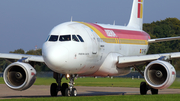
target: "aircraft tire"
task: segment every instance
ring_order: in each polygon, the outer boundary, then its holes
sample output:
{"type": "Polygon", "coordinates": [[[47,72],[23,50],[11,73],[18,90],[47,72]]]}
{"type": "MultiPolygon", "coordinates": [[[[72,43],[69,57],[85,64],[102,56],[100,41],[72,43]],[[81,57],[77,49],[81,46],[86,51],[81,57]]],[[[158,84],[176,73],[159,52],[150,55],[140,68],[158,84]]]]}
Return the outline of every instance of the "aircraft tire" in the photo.
{"type": "Polygon", "coordinates": [[[71,96],[71,93],[69,88],[66,88],[65,92],[65,96],[71,96]]]}
{"type": "Polygon", "coordinates": [[[152,95],[158,94],[158,89],[151,88],[151,91],[152,95]]]}
{"type": "Polygon", "coordinates": [[[51,86],[50,90],[51,96],[55,97],[56,95],[57,97],[57,92],[58,94],[57,89],[57,84],[56,83],[52,83],[51,86]]]}
{"type": "Polygon", "coordinates": [[[142,95],[146,95],[147,93],[147,87],[146,82],[141,82],[140,87],[140,94],[142,95]]]}
{"type": "Polygon", "coordinates": [[[63,83],[62,86],[61,90],[62,96],[65,96],[65,91],[68,87],[68,84],[67,83],[63,83]]]}
{"type": "Polygon", "coordinates": [[[72,91],[71,95],[73,96],[77,96],[77,92],[76,88],[73,88],[72,91]]]}

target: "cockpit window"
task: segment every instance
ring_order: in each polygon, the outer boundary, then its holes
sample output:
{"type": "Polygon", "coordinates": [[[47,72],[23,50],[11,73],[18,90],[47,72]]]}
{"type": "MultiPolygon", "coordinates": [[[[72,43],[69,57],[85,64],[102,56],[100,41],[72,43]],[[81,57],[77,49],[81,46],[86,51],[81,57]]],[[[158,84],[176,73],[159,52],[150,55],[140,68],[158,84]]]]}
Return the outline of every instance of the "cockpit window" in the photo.
{"type": "Polygon", "coordinates": [[[79,42],[78,38],[74,35],[72,35],[72,40],[75,41],[79,42]]]}
{"type": "Polygon", "coordinates": [[[46,40],[47,42],[50,36],[49,34],[46,40]]]}
{"type": "Polygon", "coordinates": [[[81,42],[85,42],[84,41],[80,35],[77,35],[77,36],[80,40],[81,42]]]}
{"type": "Polygon", "coordinates": [[[49,41],[57,41],[58,40],[58,36],[56,35],[51,35],[49,39],[49,41]]]}
{"type": "Polygon", "coordinates": [[[71,35],[61,35],[59,41],[71,41],[71,35]]]}

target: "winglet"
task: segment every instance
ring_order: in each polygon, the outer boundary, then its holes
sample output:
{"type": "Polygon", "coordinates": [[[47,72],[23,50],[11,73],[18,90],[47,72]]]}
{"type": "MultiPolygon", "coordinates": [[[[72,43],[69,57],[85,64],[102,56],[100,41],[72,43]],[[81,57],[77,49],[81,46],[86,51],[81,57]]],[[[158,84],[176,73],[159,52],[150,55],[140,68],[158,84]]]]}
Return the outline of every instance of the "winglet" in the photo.
{"type": "Polygon", "coordinates": [[[129,21],[129,25],[128,23],[127,27],[132,28],[138,29],[142,30],[143,22],[143,4],[144,0],[134,0],[133,3],[131,14],[130,20],[129,21]]]}

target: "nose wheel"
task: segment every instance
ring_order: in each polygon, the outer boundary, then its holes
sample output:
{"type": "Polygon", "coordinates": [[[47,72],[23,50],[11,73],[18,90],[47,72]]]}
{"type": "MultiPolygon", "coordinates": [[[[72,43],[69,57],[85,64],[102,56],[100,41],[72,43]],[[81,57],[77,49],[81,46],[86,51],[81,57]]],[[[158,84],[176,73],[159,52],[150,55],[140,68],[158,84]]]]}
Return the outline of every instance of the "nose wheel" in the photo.
{"type": "Polygon", "coordinates": [[[65,92],[65,96],[77,96],[77,92],[76,88],[72,88],[72,90],[69,88],[67,88],[65,92]]]}
{"type": "Polygon", "coordinates": [[[68,83],[63,83],[61,86],[61,81],[64,75],[60,75],[60,74],[54,72],[53,77],[54,75],[54,80],[55,78],[57,83],[52,83],[50,88],[50,92],[51,96],[55,97],[56,96],[57,96],[59,91],[61,91],[62,96],[77,96],[77,92],[76,88],[74,88],[73,84],[74,86],[74,78],[78,75],[70,75],[69,80],[71,81],[67,84],[68,83]],[[69,83],[69,87],[68,85],[69,83]]]}
{"type": "Polygon", "coordinates": [[[74,78],[78,75],[71,75],[69,79],[70,80],[69,84],[69,88],[66,88],[65,92],[65,96],[77,96],[77,92],[76,88],[74,88],[73,84],[74,86],[74,78]]]}

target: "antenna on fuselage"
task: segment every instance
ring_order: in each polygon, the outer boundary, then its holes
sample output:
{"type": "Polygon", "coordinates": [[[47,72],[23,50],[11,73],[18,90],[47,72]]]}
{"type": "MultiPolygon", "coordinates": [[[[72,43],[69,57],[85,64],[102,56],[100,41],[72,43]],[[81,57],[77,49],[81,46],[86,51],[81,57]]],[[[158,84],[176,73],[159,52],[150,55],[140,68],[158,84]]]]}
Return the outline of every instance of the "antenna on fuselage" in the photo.
{"type": "Polygon", "coordinates": [[[114,26],[115,24],[115,19],[113,24],[114,26]]]}
{"type": "Polygon", "coordinates": [[[71,21],[72,23],[73,16],[71,16],[71,21]]]}

